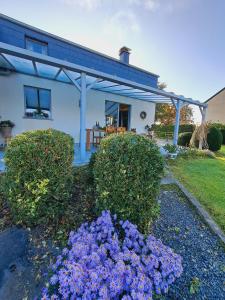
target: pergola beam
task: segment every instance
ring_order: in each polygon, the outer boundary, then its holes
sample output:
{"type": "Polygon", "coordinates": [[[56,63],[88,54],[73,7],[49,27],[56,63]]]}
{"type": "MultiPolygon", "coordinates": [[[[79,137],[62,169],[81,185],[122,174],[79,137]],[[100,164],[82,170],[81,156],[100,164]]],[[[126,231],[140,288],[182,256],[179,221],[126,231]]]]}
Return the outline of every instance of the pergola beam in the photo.
{"type": "Polygon", "coordinates": [[[36,63],[33,59],[32,62],[35,72],[35,75],[38,76],[39,74],[38,75],[38,70],[36,64],[36,63]]]}
{"type": "Polygon", "coordinates": [[[6,62],[7,63],[8,63],[11,68],[15,71],[16,71],[16,69],[14,65],[5,57],[5,54],[4,56],[1,52],[0,55],[6,62]]]}
{"type": "Polygon", "coordinates": [[[83,72],[90,76],[103,79],[119,85],[125,85],[148,92],[149,92],[169,98],[173,98],[176,100],[181,100],[186,102],[192,104],[203,107],[207,106],[205,103],[201,103],[197,101],[170,93],[162,90],[134,82],[117,76],[112,75],[93,69],[72,63],[48,56],[30,51],[31,50],[24,49],[10,45],[0,42],[0,52],[5,53],[30,60],[36,59],[35,61],[65,69],[65,70],[72,71],[80,73],[83,72]]]}
{"type": "Polygon", "coordinates": [[[94,88],[95,85],[100,82],[105,81],[100,78],[97,78],[96,80],[88,85],[87,86],[87,90],[89,90],[93,88],[94,88]]]}
{"type": "Polygon", "coordinates": [[[68,71],[68,70],[64,68],[62,69],[65,74],[77,88],[80,92],[81,91],[81,87],[77,81],[79,78],[80,80],[80,76],[76,79],[74,79],[68,71]]]}
{"type": "Polygon", "coordinates": [[[60,73],[61,73],[62,69],[63,68],[59,68],[59,69],[54,77],[54,80],[56,80],[60,73]]]}

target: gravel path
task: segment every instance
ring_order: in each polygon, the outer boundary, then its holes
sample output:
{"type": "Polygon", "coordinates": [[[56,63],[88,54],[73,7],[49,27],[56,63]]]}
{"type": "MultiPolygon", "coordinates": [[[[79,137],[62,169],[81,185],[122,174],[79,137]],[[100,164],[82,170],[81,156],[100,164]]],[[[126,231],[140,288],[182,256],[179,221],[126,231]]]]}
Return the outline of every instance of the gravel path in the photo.
{"type": "Polygon", "coordinates": [[[154,235],[159,238],[167,245],[171,247],[183,257],[183,266],[184,270],[182,275],[171,288],[168,295],[164,299],[182,300],[189,299],[187,300],[195,299],[220,300],[225,299],[225,249],[221,244],[218,239],[208,228],[189,204],[183,197],[179,196],[177,191],[170,190],[168,191],[161,191],[159,199],[161,203],[161,214],[153,229],[154,235]]]}

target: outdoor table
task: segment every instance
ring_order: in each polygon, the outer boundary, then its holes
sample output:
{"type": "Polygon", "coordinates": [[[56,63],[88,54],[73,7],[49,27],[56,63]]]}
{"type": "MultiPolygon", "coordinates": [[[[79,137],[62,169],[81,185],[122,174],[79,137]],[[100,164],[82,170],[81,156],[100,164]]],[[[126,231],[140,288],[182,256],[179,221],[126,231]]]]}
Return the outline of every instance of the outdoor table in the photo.
{"type": "Polygon", "coordinates": [[[90,151],[91,145],[91,132],[92,134],[92,140],[93,144],[97,144],[96,145],[100,144],[100,140],[105,136],[106,132],[106,130],[102,129],[95,128],[91,129],[86,129],[86,150],[89,151],[90,151]]]}

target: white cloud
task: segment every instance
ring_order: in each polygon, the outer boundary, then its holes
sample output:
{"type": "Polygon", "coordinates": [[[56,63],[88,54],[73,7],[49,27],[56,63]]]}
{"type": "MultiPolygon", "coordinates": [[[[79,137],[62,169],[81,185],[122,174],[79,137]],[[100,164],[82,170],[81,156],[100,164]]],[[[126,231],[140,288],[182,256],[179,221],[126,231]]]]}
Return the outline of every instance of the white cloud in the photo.
{"type": "Polygon", "coordinates": [[[64,4],[76,7],[78,6],[79,7],[88,10],[92,10],[97,8],[101,6],[103,2],[102,0],[59,0],[64,4]]]}
{"type": "Polygon", "coordinates": [[[170,13],[174,12],[175,10],[184,9],[189,5],[190,5],[190,0],[124,0],[126,1],[132,6],[138,6],[142,8],[152,12],[156,11],[160,11],[159,10],[163,12],[170,13]]]}
{"type": "Polygon", "coordinates": [[[128,4],[133,5],[140,6],[150,11],[154,11],[158,9],[160,6],[160,2],[162,1],[158,0],[127,0],[128,4]]]}
{"type": "Polygon", "coordinates": [[[158,9],[160,5],[160,4],[158,0],[145,0],[144,3],[145,8],[151,11],[154,11],[158,9]]]}
{"type": "Polygon", "coordinates": [[[66,5],[67,5],[84,9],[90,11],[97,10],[99,7],[103,12],[105,8],[111,8],[114,12],[119,10],[127,10],[125,9],[132,10],[138,8],[140,8],[150,12],[154,12],[158,11],[166,13],[172,13],[177,10],[184,9],[190,4],[191,0],[57,0],[66,5]]]}
{"type": "Polygon", "coordinates": [[[129,34],[130,33],[135,34],[140,32],[140,26],[136,17],[134,13],[130,11],[120,11],[116,13],[106,22],[104,30],[105,34],[110,35],[115,37],[119,40],[123,40],[125,36],[129,34]]]}

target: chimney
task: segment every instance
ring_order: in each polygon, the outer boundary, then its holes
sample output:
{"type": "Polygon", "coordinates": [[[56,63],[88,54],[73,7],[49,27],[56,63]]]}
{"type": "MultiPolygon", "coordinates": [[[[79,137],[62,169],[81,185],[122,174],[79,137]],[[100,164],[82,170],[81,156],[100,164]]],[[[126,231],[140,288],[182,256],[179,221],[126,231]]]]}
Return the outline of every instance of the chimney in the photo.
{"type": "Polygon", "coordinates": [[[120,61],[126,64],[129,64],[129,56],[131,52],[131,48],[130,50],[129,48],[124,46],[125,47],[122,47],[119,51],[120,61]]]}

